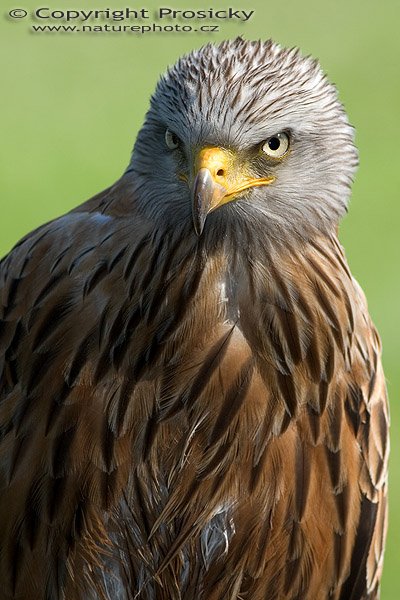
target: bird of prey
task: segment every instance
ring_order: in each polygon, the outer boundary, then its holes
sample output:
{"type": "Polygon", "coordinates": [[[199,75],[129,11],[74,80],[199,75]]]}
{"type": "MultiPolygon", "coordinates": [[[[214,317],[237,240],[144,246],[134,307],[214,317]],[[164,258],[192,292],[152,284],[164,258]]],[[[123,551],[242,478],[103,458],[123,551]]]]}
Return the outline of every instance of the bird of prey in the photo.
{"type": "Polygon", "coordinates": [[[379,338],[368,314],[365,297],[350,272],[337,237],[338,222],[345,213],[357,159],[352,130],[333,85],[328,82],[316,61],[273,43],[238,39],[204,47],[183,57],[160,79],[126,171],[118,182],[74,210],[25,236],[0,264],[0,599],[7,600],[377,600],[386,530],[386,491],[388,444],[388,412],[379,338]]]}

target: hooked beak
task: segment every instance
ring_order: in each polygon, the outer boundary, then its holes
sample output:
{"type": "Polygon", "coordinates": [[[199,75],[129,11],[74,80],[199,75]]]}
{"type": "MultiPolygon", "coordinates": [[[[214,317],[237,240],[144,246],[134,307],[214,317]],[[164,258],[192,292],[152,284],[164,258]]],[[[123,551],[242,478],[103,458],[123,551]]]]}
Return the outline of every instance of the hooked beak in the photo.
{"type": "Polygon", "coordinates": [[[195,165],[195,177],[192,188],[192,211],[194,228],[197,235],[201,235],[207,215],[220,206],[232,200],[243,191],[251,187],[271,184],[276,178],[272,176],[263,178],[252,178],[233,167],[233,154],[227,150],[216,147],[214,148],[203,148],[198,154],[195,165]]]}

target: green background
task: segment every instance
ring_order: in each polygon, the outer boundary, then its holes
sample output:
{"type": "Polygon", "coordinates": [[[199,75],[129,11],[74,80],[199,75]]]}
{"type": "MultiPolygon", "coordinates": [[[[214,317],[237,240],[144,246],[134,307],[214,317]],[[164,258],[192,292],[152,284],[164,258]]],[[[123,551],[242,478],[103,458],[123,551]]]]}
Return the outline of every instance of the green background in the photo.
{"type": "Polygon", "coordinates": [[[399,403],[398,399],[399,381],[399,260],[400,170],[398,162],[400,89],[399,0],[337,0],[235,1],[235,9],[256,9],[256,16],[246,24],[220,24],[221,32],[214,34],[149,34],[145,36],[112,33],[72,34],[34,34],[29,32],[32,19],[9,20],[6,13],[13,8],[33,9],[43,5],[55,8],[152,8],[165,5],[181,9],[227,8],[231,2],[207,2],[171,0],[167,3],[130,3],[126,0],[66,2],[62,0],[8,0],[2,2],[1,35],[1,134],[0,255],[4,254],[27,231],[75,206],[116,180],[127,164],[136,133],[140,126],[158,75],[182,53],[209,41],[242,35],[248,38],[272,38],[287,46],[299,46],[303,52],[319,58],[330,79],[337,84],[341,98],[356,129],[361,163],[354,186],[349,216],[343,221],[340,234],[352,271],[366,292],[371,313],[383,339],[385,369],[391,402],[392,425],[390,487],[390,524],[382,591],[382,600],[400,600],[400,548],[399,403]]]}

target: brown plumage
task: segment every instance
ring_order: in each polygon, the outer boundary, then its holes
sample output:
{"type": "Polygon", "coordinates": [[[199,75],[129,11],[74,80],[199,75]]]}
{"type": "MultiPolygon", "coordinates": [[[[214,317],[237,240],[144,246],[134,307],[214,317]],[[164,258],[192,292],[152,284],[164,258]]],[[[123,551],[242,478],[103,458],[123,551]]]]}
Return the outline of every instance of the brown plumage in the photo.
{"type": "MultiPolygon", "coordinates": [[[[170,200],[157,206],[156,189],[146,186],[146,168],[134,155],[131,167],[115,185],[63,217],[26,236],[0,264],[0,598],[28,600],[136,599],[181,600],[370,600],[378,598],[386,528],[387,406],[379,338],[368,314],[364,295],[351,275],[336,235],[337,220],[326,210],[289,227],[257,208],[269,192],[278,198],[284,163],[267,167],[277,181],[249,191],[197,221],[197,236],[185,203],[195,172],[188,170],[186,179],[156,171],[168,197],[169,176],[178,202],[173,212],[170,200]]],[[[255,63],[257,75],[260,61],[284,61],[287,68],[309,61],[269,43],[256,45],[239,40],[216,48],[210,46],[187,58],[192,74],[197,66],[214,69],[217,52],[255,63]]],[[[219,135],[199,127],[208,146],[215,144],[219,135]]],[[[295,134],[286,163],[297,158],[295,134]]],[[[251,176],[262,176],[259,156],[251,176]]],[[[143,135],[147,134],[153,118],[150,110],[143,135]]],[[[222,71],[232,77],[236,61],[222,71]]],[[[200,199],[208,184],[205,173],[200,199]]]]}

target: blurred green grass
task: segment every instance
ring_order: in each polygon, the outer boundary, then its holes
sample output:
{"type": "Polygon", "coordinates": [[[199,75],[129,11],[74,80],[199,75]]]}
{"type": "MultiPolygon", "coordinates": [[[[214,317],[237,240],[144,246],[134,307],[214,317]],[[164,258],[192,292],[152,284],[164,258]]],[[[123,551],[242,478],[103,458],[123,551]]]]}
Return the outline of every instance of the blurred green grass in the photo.
{"type": "MultiPolygon", "coordinates": [[[[390,486],[390,523],[381,600],[400,600],[399,555],[400,539],[399,410],[398,394],[399,382],[398,357],[400,353],[399,316],[399,204],[400,170],[395,162],[400,136],[399,109],[400,105],[399,40],[400,3],[396,0],[385,0],[385,4],[369,0],[338,0],[330,3],[314,0],[288,0],[282,3],[253,0],[251,6],[236,4],[235,8],[256,9],[256,17],[246,24],[221,25],[222,31],[217,34],[162,34],[139,37],[131,34],[31,34],[26,20],[9,21],[4,14],[16,6],[31,10],[39,5],[36,0],[13,4],[8,0],[0,25],[1,111],[0,184],[0,255],[5,254],[24,233],[71,208],[116,180],[126,166],[136,133],[141,124],[158,75],[181,54],[208,41],[243,35],[248,38],[272,38],[287,46],[299,46],[303,52],[319,58],[331,81],[335,82],[357,133],[357,142],[360,152],[360,166],[354,186],[349,216],[342,222],[341,235],[352,271],[366,292],[371,313],[383,339],[385,369],[391,402],[392,426],[390,486]]],[[[175,0],[173,6],[178,9],[208,9],[208,4],[194,0],[189,3],[175,0]]],[[[54,8],[72,8],[67,0],[49,0],[45,5],[54,8]]],[[[215,8],[226,8],[229,3],[218,1],[209,4],[215,8]]],[[[125,4],[114,1],[110,8],[120,8],[125,4]]],[[[143,6],[150,8],[156,6],[150,1],[143,6]]],[[[74,8],[89,8],[83,4],[74,8]]]]}

